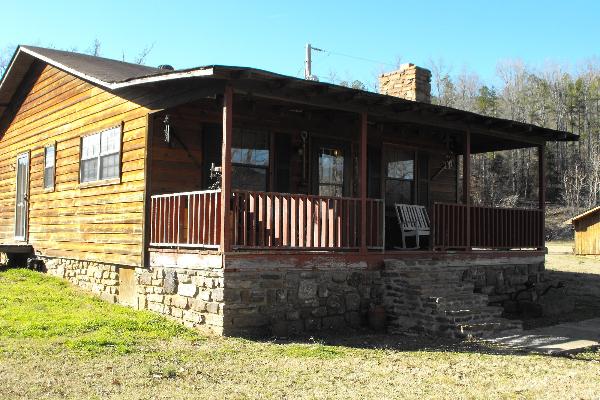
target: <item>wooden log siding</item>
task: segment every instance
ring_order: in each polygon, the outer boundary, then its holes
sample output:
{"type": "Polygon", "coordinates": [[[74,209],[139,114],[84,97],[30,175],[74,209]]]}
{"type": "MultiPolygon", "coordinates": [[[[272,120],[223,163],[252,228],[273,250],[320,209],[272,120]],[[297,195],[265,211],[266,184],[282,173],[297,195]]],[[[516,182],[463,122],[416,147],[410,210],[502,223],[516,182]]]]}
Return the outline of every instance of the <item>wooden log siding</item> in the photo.
{"type": "Polygon", "coordinates": [[[220,190],[210,190],[171,194],[157,195],[151,196],[151,216],[150,239],[150,246],[166,246],[198,248],[218,248],[221,242],[220,218],[221,208],[221,197],[220,190]]]}
{"type": "MultiPolygon", "coordinates": [[[[234,191],[233,196],[234,221],[233,226],[234,231],[232,247],[240,249],[259,248],[300,249],[357,250],[361,247],[360,228],[361,203],[359,198],[330,197],[311,195],[266,192],[234,191]]],[[[384,200],[374,199],[367,199],[366,212],[367,216],[366,243],[369,249],[384,249],[384,200]]]]}
{"type": "MultiPolygon", "coordinates": [[[[544,247],[544,232],[543,211],[538,209],[518,209],[470,206],[470,247],[486,249],[538,248],[544,247]]],[[[439,250],[468,248],[467,223],[467,207],[463,204],[434,203],[432,216],[434,248],[439,250]]]]}
{"type": "Polygon", "coordinates": [[[27,93],[14,118],[0,138],[0,242],[11,243],[14,239],[15,181],[14,165],[18,154],[29,151],[31,155],[30,174],[29,242],[40,255],[136,266],[140,266],[143,247],[144,169],[147,108],[127,99],[112,94],[50,66],[46,66],[33,79],[33,87],[27,93]],[[83,188],[79,183],[80,136],[93,133],[119,124],[123,124],[121,162],[121,184],[83,188]],[[54,192],[43,189],[43,146],[56,142],[56,181],[54,192]]]}

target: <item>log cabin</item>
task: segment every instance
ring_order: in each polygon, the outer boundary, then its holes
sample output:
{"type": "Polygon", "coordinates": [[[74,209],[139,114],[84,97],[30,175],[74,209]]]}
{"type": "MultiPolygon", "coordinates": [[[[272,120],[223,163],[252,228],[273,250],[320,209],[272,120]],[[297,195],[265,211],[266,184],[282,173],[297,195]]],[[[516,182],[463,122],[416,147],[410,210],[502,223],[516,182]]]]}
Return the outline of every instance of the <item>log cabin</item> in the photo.
{"type": "Polygon", "coordinates": [[[360,327],[384,314],[389,329],[410,329],[452,336],[476,335],[521,328],[519,321],[502,319],[502,303],[528,282],[542,282],[544,266],[545,143],[578,140],[574,134],[430,104],[430,71],[410,64],[380,77],[380,94],[250,68],[215,65],[179,70],[166,66],[155,68],[76,53],[21,45],[16,51],[0,84],[0,250],[14,256],[20,252],[44,264],[48,273],[64,278],[108,300],[161,313],[194,327],[224,335],[291,335],[360,327]],[[478,207],[470,201],[471,154],[532,147],[538,151],[539,206],[534,208],[478,207]],[[399,215],[395,213],[396,205],[420,205],[431,231],[412,249],[401,248],[399,215]]]}

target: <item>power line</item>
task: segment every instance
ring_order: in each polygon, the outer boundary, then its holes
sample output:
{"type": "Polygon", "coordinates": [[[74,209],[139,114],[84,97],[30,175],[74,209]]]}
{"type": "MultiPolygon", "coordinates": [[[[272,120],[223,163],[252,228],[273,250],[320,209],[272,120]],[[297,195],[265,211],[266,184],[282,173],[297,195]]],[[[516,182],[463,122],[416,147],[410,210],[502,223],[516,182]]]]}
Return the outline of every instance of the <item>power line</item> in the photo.
{"type": "Polygon", "coordinates": [[[321,52],[328,53],[328,55],[336,55],[367,62],[386,65],[394,67],[397,67],[397,65],[392,63],[380,61],[362,57],[341,53],[323,49],[320,49],[312,47],[312,51],[313,50],[321,52]]]}

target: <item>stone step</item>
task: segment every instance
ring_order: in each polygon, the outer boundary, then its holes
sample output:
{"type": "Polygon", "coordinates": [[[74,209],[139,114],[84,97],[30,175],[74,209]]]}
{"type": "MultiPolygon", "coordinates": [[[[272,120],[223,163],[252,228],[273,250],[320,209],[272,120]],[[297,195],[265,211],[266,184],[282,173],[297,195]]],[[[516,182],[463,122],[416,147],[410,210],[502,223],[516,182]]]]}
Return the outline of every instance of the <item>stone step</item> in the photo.
{"type": "Polygon", "coordinates": [[[471,322],[476,322],[487,321],[497,319],[501,317],[503,313],[503,309],[499,307],[484,307],[477,309],[472,309],[452,311],[445,311],[443,315],[446,321],[453,324],[457,324],[471,322]]]}
{"type": "Polygon", "coordinates": [[[469,281],[461,281],[454,283],[448,282],[446,281],[442,282],[438,282],[432,281],[434,282],[424,283],[418,286],[421,290],[425,291],[434,289],[443,291],[456,290],[468,290],[473,291],[475,286],[473,282],[469,281]]]}
{"type": "Polygon", "coordinates": [[[474,284],[468,284],[462,285],[463,284],[450,287],[449,286],[439,287],[435,286],[424,288],[419,293],[424,296],[439,297],[443,297],[460,296],[462,295],[467,296],[481,293],[474,293],[474,284]]]}
{"type": "Polygon", "coordinates": [[[484,306],[482,307],[476,307],[468,309],[454,310],[448,310],[444,311],[444,315],[457,316],[468,314],[486,314],[494,315],[499,318],[503,314],[504,310],[502,307],[490,306],[484,306]]]}
{"type": "Polygon", "coordinates": [[[462,282],[462,273],[453,272],[443,273],[444,272],[436,273],[415,271],[413,272],[397,272],[394,278],[398,279],[411,281],[416,283],[419,282],[438,282],[440,283],[448,281],[449,282],[462,282]]]}
{"type": "Polygon", "coordinates": [[[389,259],[384,261],[386,267],[381,275],[388,280],[386,302],[391,308],[391,315],[398,327],[405,326],[410,329],[410,321],[415,321],[415,326],[427,332],[455,337],[477,336],[481,337],[498,334],[498,332],[510,332],[522,330],[521,321],[512,321],[502,318],[503,311],[501,307],[489,306],[490,298],[485,293],[474,293],[475,285],[471,280],[463,281],[465,267],[441,266],[431,259],[429,266],[427,261],[417,266],[406,266],[409,261],[389,259]]]}
{"type": "Polygon", "coordinates": [[[432,307],[442,311],[447,310],[456,310],[483,307],[488,306],[488,301],[487,296],[481,296],[474,295],[470,296],[436,297],[427,297],[422,299],[422,305],[432,307]]]}
{"type": "Polygon", "coordinates": [[[482,322],[458,324],[455,329],[455,334],[460,337],[464,337],[471,336],[483,338],[497,335],[501,333],[504,334],[510,334],[522,331],[522,321],[512,320],[497,318],[482,322]]]}

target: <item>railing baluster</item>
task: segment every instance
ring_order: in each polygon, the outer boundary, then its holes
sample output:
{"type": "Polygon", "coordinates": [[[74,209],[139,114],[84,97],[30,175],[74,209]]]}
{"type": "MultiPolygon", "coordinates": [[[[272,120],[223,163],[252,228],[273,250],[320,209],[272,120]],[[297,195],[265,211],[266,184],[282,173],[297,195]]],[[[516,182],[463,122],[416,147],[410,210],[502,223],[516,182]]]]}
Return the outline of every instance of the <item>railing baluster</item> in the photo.
{"type": "Polygon", "coordinates": [[[289,195],[283,195],[282,198],[282,246],[289,246],[289,219],[290,215],[289,204],[289,195]]]}
{"type": "Polygon", "coordinates": [[[305,219],[305,200],[302,196],[297,198],[298,204],[298,246],[303,248],[306,244],[305,219]]]}
{"type": "MultiPolygon", "coordinates": [[[[542,213],[535,209],[515,209],[495,207],[485,207],[471,206],[471,247],[495,249],[528,248],[537,248],[543,246],[543,234],[542,213]]],[[[432,210],[432,238],[434,248],[439,249],[462,248],[466,247],[466,207],[461,204],[434,203],[432,210]]],[[[375,220],[375,211],[368,207],[369,220],[375,220]]],[[[369,239],[371,244],[377,239],[373,237],[369,239]]],[[[375,235],[376,231],[369,233],[375,235]]]]}
{"type": "MultiPolygon", "coordinates": [[[[358,249],[359,242],[360,220],[359,201],[354,198],[339,198],[335,197],[262,192],[234,191],[231,200],[233,210],[232,227],[232,238],[234,247],[260,248],[267,247],[330,249],[358,249]]],[[[200,191],[170,194],[153,195],[150,200],[149,231],[151,243],[156,246],[191,247],[217,247],[221,240],[220,214],[222,208],[220,191],[200,191]]],[[[383,248],[384,226],[383,219],[385,217],[383,200],[367,199],[367,219],[370,224],[366,231],[367,247],[372,248],[383,248]]]]}

